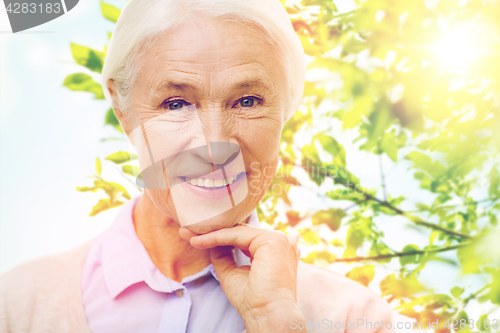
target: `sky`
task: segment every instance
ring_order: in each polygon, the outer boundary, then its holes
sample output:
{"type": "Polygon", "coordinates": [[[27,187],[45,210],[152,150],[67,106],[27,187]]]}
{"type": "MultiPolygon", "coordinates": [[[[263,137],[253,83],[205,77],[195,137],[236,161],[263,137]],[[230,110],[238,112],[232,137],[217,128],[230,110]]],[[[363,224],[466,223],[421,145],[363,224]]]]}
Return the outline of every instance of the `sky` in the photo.
{"type": "MultiPolygon", "coordinates": [[[[0,8],[0,273],[28,260],[72,248],[94,237],[110,225],[117,211],[113,209],[91,217],[87,216],[92,207],[102,195],[75,191],[77,186],[89,186],[93,181],[87,177],[93,173],[96,156],[103,158],[120,149],[126,150],[130,147],[124,142],[99,142],[103,138],[115,136],[115,130],[103,124],[103,117],[109,106],[105,100],[94,100],[91,94],[73,92],[61,85],[67,75],[78,72],[90,73],[74,63],[70,49],[71,42],[101,50],[107,41],[107,32],[111,32],[114,25],[101,17],[99,1],[82,0],[73,10],[55,20],[21,33],[12,34],[4,7],[0,8]]],[[[335,129],[336,137],[346,148],[349,168],[367,188],[380,186],[380,160],[371,153],[359,151],[350,143],[357,133],[342,130],[339,124],[331,124],[335,129]]],[[[418,185],[410,180],[408,165],[396,166],[384,155],[382,162],[385,167],[388,190],[394,197],[403,194],[411,200],[425,200],[419,196],[418,185]]],[[[421,278],[427,285],[447,293],[452,285],[463,284],[481,285],[481,279],[463,280],[454,267],[430,264],[430,268],[423,271],[421,278]],[[436,272],[444,277],[436,279],[436,272]]],[[[379,226],[393,242],[392,247],[399,250],[407,243],[424,244],[429,232],[416,232],[406,220],[379,221],[379,226]]],[[[295,210],[317,203],[303,199],[304,193],[298,192],[292,195],[295,210]]],[[[337,265],[335,269],[344,274],[353,267],[346,265],[337,265]]],[[[104,172],[116,173],[108,163],[104,163],[104,172]]],[[[107,1],[121,7],[123,1],[107,1]]]]}
{"type": "Polygon", "coordinates": [[[59,18],[24,32],[12,34],[4,6],[0,11],[0,175],[0,272],[26,260],[71,248],[93,237],[109,225],[116,211],[105,212],[93,218],[87,217],[96,199],[91,194],[76,192],[75,187],[93,184],[87,177],[93,172],[95,158],[115,151],[113,145],[104,145],[99,142],[101,138],[113,135],[113,129],[103,126],[103,116],[109,107],[105,101],[94,100],[90,94],[72,92],[61,85],[68,74],[82,71],[81,66],[75,65],[71,55],[70,43],[77,43],[101,49],[107,40],[107,31],[112,31],[113,24],[101,17],[99,1],[81,1],[75,8],[59,18]]]}

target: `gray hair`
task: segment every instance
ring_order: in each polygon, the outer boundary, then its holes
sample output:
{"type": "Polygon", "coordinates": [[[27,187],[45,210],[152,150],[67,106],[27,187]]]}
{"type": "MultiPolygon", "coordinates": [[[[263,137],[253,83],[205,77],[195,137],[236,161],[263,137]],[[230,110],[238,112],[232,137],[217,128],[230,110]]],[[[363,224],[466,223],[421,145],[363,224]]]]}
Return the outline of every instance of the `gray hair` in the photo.
{"type": "Polygon", "coordinates": [[[226,19],[251,24],[261,29],[272,44],[276,46],[281,52],[281,57],[287,77],[288,87],[288,110],[286,110],[286,119],[289,119],[298,108],[302,100],[305,77],[305,55],[299,38],[295,32],[287,13],[279,0],[130,0],[122,11],[109,44],[101,77],[105,98],[115,107],[106,85],[109,79],[113,80],[118,93],[117,99],[120,108],[127,109],[130,102],[128,98],[132,85],[139,68],[136,63],[135,59],[140,50],[144,48],[163,32],[175,27],[187,19],[192,13],[199,13],[205,17],[226,19]]]}

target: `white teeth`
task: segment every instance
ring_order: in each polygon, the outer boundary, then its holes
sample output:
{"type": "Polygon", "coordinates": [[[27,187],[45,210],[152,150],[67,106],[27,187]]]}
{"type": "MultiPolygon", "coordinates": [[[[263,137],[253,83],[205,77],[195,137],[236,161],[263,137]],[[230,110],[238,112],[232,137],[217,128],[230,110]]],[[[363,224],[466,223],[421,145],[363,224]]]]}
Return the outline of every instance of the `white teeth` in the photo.
{"type": "Polygon", "coordinates": [[[205,179],[205,184],[204,186],[208,188],[214,187],[214,183],[212,179],[205,179]]]}
{"type": "Polygon", "coordinates": [[[222,179],[217,179],[193,178],[185,177],[185,181],[191,184],[199,187],[210,188],[216,188],[226,186],[233,183],[237,178],[237,176],[232,176],[234,177],[228,177],[226,180],[222,179]]]}

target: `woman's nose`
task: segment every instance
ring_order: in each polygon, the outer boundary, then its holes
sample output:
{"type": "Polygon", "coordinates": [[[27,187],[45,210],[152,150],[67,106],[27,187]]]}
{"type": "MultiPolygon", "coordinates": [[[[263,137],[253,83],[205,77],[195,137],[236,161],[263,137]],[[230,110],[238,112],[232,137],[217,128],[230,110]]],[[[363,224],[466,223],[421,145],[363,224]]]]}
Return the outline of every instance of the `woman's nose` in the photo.
{"type": "Polygon", "coordinates": [[[238,155],[240,151],[240,148],[238,144],[230,142],[209,142],[209,149],[212,163],[216,168],[224,166],[232,162],[238,155]]]}
{"type": "Polygon", "coordinates": [[[222,166],[226,165],[236,158],[240,151],[240,148],[237,139],[234,134],[234,125],[227,111],[217,108],[209,110],[202,110],[200,113],[200,118],[204,134],[209,150],[211,162],[214,166],[222,166]]]}

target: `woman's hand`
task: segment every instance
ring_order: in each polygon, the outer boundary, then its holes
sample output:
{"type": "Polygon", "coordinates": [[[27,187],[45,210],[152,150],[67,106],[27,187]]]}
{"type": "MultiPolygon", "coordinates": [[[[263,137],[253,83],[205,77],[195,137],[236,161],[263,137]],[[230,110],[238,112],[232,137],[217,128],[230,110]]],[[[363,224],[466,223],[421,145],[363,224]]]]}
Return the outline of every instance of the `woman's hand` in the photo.
{"type": "Polygon", "coordinates": [[[298,329],[291,329],[291,321],[300,322],[305,320],[297,304],[297,269],[300,253],[295,240],[282,232],[266,230],[246,225],[222,229],[198,236],[186,228],[180,228],[180,237],[190,241],[191,246],[202,249],[210,249],[211,258],[222,289],[230,302],[236,309],[244,321],[248,332],[296,332],[298,329]],[[251,266],[245,266],[237,267],[233,257],[232,246],[242,250],[252,261],[251,266]]]}

